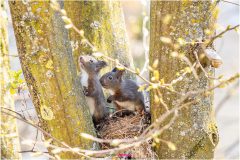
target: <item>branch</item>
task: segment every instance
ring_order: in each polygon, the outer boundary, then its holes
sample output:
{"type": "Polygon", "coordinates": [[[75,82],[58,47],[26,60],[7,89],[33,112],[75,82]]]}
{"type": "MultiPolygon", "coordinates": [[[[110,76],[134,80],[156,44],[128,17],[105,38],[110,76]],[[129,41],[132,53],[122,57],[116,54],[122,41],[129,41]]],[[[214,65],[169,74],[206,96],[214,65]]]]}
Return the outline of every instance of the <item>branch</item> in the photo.
{"type": "Polygon", "coordinates": [[[20,56],[17,55],[5,54],[3,53],[4,56],[16,57],[16,58],[20,56]]]}
{"type": "Polygon", "coordinates": [[[59,3],[55,0],[50,0],[51,8],[58,12],[62,15],[62,18],[66,25],[65,26],[66,29],[70,29],[71,28],[76,32],[79,34],[82,39],[82,42],[85,42],[94,52],[96,49],[92,43],[85,37],[84,32],[84,31],[77,28],[73,23],[70,18],[68,18],[65,10],[60,8],[60,7],[59,3]]]}
{"type": "Polygon", "coordinates": [[[218,78],[213,77],[209,75],[200,62],[199,58],[196,51],[193,51],[193,53],[200,68],[208,79],[212,79],[217,80],[218,78]]]}
{"type": "MultiPolygon", "coordinates": [[[[38,126],[27,120],[22,118],[20,118],[7,112],[3,111],[1,111],[3,114],[13,117],[32,126],[36,128],[42,132],[42,133],[51,138],[56,142],[65,147],[69,149],[71,152],[76,153],[80,155],[85,157],[90,158],[90,157],[82,153],[78,152],[75,151],[75,150],[65,143],[59,140],[54,137],[49,133],[44,130],[38,126]]],[[[83,153],[85,150],[82,150],[83,153]]]]}
{"type": "Polygon", "coordinates": [[[206,44],[206,48],[210,46],[214,41],[215,40],[220,37],[227,32],[235,29],[239,27],[239,24],[233,27],[228,27],[223,31],[217,35],[211,38],[209,42],[206,44]]]}
{"type": "MultiPolygon", "coordinates": [[[[40,151],[30,150],[23,150],[25,151],[20,151],[17,153],[25,153],[32,152],[35,153],[40,151]]],[[[48,152],[40,152],[43,153],[50,153],[48,152]]]]}
{"type": "MultiPolygon", "coordinates": [[[[20,118],[14,115],[8,113],[4,111],[1,112],[9,116],[11,116],[24,122],[38,129],[44,134],[51,138],[56,142],[60,144],[66,148],[62,148],[58,147],[59,148],[63,151],[66,151],[76,153],[83,156],[90,158],[88,155],[93,155],[97,156],[109,154],[114,152],[123,150],[137,146],[142,143],[146,142],[151,139],[155,137],[154,136],[152,133],[152,132],[146,135],[147,137],[143,136],[142,138],[141,136],[137,139],[133,138],[128,140],[124,139],[119,141],[124,142],[132,142],[134,143],[125,144],[115,148],[111,149],[95,151],[89,150],[84,150],[77,148],[72,148],[63,142],[55,138],[44,130],[38,126],[32,123],[27,120],[20,118]]],[[[160,117],[159,121],[152,123],[156,125],[164,121],[165,119],[166,118],[173,113],[177,114],[177,110],[182,108],[190,105],[190,102],[179,107],[174,108],[160,117]]],[[[174,121],[176,117],[177,116],[173,116],[169,123],[168,123],[159,130],[159,134],[161,133],[168,128],[174,121]]],[[[109,140],[101,140],[97,138],[94,138],[95,141],[105,142],[109,143],[111,141],[109,140]]],[[[54,146],[52,145],[52,147],[56,147],[54,146]]],[[[112,139],[111,142],[113,141],[112,139]]]]}
{"type": "MultiPolygon", "coordinates": [[[[148,16],[145,15],[143,19],[142,29],[143,35],[143,39],[142,37],[144,52],[145,62],[141,72],[140,74],[141,76],[143,75],[146,70],[147,72],[147,68],[149,64],[148,56],[149,52],[149,43],[148,45],[147,40],[149,33],[149,32],[147,28],[147,23],[149,19],[148,16]]],[[[146,10],[146,7],[145,8],[146,10]]]]}
{"type": "MultiPolygon", "coordinates": [[[[237,74],[232,77],[228,78],[227,80],[223,81],[216,85],[207,89],[205,89],[198,91],[194,91],[186,93],[186,96],[179,101],[174,108],[173,108],[162,115],[147,128],[138,138],[126,139],[119,139],[119,144],[122,143],[121,146],[111,149],[95,151],[89,150],[85,150],[77,148],[73,148],[55,138],[44,130],[38,126],[27,120],[23,119],[4,111],[1,112],[5,114],[11,116],[20,120],[38,129],[44,134],[51,138],[55,141],[60,144],[66,148],[59,148],[61,147],[50,145],[54,147],[61,149],[61,151],[65,151],[74,153],[90,158],[89,155],[93,155],[98,156],[102,155],[111,154],[115,152],[120,151],[134,147],[153,139],[157,136],[158,136],[165,130],[169,128],[174,121],[177,116],[177,111],[183,108],[191,106],[191,105],[200,101],[201,100],[197,98],[189,102],[182,104],[188,97],[206,93],[207,92],[212,90],[225,84],[232,82],[238,78],[239,78],[239,74],[237,74]],[[160,128],[159,129],[161,123],[168,118],[168,117],[173,114],[174,114],[169,123],[160,128]],[[127,143],[129,144],[124,144],[127,143]]],[[[96,141],[107,142],[109,144],[110,140],[103,140],[93,137],[87,137],[96,141]]],[[[163,140],[159,140],[163,142],[165,141],[163,140]]],[[[111,142],[115,141],[111,140],[111,142]]]]}
{"type": "Polygon", "coordinates": [[[223,106],[225,102],[227,102],[228,99],[231,98],[231,97],[234,93],[238,91],[239,84],[239,80],[232,88],[230,88],[226,94],[219,103],[216,107],[215,111],[215,115],[217,115],[223,106]]]}
{"type": "Polygon", "coordinates": [[[225,0],[221,0],[221,2],[223,2],[235,5],[240,6],[240,4],[229,1],[225,0]]]}
{"type": "Polygon", "coordinates": [[[185,97],[182,98],[182,101],[186,100],[187,98],[191,96],[195,96],[201,94],[205,94],[203,93],[209,92],[217,88],[221,87],[234,81],[240,78],[240,74],[238,73],[235,74],[235,75],[223,81],[222,81],[216,85],[212,87],[205,89],[204,89],[197,91],[190,91],[185,94],[185,97]]]}

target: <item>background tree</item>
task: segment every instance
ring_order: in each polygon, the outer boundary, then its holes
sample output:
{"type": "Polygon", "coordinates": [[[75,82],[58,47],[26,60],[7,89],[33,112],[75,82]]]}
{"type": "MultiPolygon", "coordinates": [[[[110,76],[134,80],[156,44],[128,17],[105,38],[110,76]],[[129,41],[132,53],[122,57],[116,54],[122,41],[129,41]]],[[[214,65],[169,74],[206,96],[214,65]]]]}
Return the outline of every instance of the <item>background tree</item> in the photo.
{"type": "MultiPolygon", "coordinates": [[[[106,55],[110,56],[117,59],[122,63],[130,67],[134,66],[133,65],[133,60],[129,50],[129,44],[126,32],[126,29],[123,12],[120,1],[64,1],[64,8],[66,11],[68,16],[72,21],[75,26],[83,32],[85,38],[83,38],[72,29],[71,28],[69,32],[72,43],[76,48],[73,52],[75,61],[76,62],[79,55],[84,54],[89,54],[93,53],[95,49],[98,51],[102,52],[106,55]],[[94,47],[93,49],[85,43],[86,38],[94,47]]],[[[110,63],[108,68],[106,68],[106,72],[113,68],[117,64],[110,63]]],[[[127,75],[130,76],[130,74],[127,75]]]]}
{"type": "MultiPolygon", "coordinates": [[[[0,114],[1,120],[1,159],[17,159],[21,158],[20,154],[17,152],[20,151],[20,148],[18,136],[18,131],[16,125],[16,119],[5,114],[3,113],[9,112],[8,109],[15,110],[14,107],[14,103],[13,96],[9,91],[7,88],[8,84],[10,81],[10,65],[8,47],[8,38],[7,27],[8,21],[6,15],[7,15],[6,10],[6,2],[1,0],[0,5],[0,20],[1,18],[0,25],[0,96],[1,116],[0,114]]],[[[15,90],[11,86],[11,91],[15,90]]]]}
{"type": "MultiPolygon", "coordinates": [[[[79,81],[73,60],[72,52],[68,35],[68,31],[64,27],[64,23],[59,13],[54,11],[50,6],[50,2],[42,1],[25,2],[19,1],[9,1],[10,7],[20,60],[25,79],[27,83],[30,93],[40,121],[40,127],[57,139],[73,147],[79,147],[85,149],[97,149],[98,145],[89,140],[83,139],[80,135],[81,132],[87,133],[96,136],[88,107],[86,105],[79,81]]],[[[66,159],[79,158],[79,155],[67,152],[61,152],[59,157],[66,159]]],[[[44,137],[47,139],[51,137],[44,137]]]]}
{"type": "MultiPolygon", "coordinates": [[[[214,19],[211,15],[214,5],[209,1],[200,2],[184,1],[169,2],[165,1],[151,1],[150,44],[150,64],[153,64],[156,59],[160,61],[157,69],[161,78],[163,78],[165,83],[169,83],[183,73],[182,72],[190,69],[184,58],[189,59],[191,63],[196,61],[193,51],[201,52],[199,47],[193,46],[188,43],[184,43],[184,40],[188,42],[202,40],[209,38],[205,31],[212,31],[211,26],[214,26],[214,19]]],[[[204,159],[213,158],[215,148],[218,142],[218,133],[213,114],[213,93],[211,92],[208,96],[204,95],[194,96],[187,99],[185,102],[198,99],[201,100],[197,103],[179,111],[179,115],[171,127],[161,134],[160,138],[171,142],[176,145],[176,151],[172,150],[166,145],[158,143],[156,148],[159,158],[167,159],[171,158],[178,159],[186,158],[197,159],[204,159]]],[[[198,79],[192,74],[186,74],[182,81],[176,83],[173,87],[175,91],[183,93],[190,91],[196,91],[201,89],[205,89],[212,85],[212,80],[208,79],[202,70],[198,69],[197,71],[198,79]]],[[[179,94],[162,88],[162,99],[169,108],[172,108],[181,97],[179,94]]],[[[154,93],[152,90],[151,95],[151,104],[152,122],[166,111],[163,105],[157,105],[156,100],[153,95],[154,93]]],[[[212,75],[214,71],[210,65],[207,62],[204,67],[207,72],[212,75]]]]}

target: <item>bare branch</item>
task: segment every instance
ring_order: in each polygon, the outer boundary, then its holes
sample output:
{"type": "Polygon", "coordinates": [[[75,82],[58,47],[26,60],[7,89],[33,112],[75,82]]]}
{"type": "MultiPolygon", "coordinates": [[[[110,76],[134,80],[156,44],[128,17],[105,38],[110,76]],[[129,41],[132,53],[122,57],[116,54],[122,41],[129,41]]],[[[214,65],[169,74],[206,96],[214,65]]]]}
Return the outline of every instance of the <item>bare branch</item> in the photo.
{"type": "Polygon", "coordinates": [[[233,94],[234,91],[234,93],[238,91],[239,84],[239,80],[232,88],[230,88],[226,94],[219,103],[216,107],[215,114],[216,115],[217,115],[227,101],[229,99],[230,99],[233,94]]]}
{"type": "Polygon", "coordinates": [[[210,41],[206,44],[206,48],[211,45],[214,41],[215,40],[218,38],[219,38],[224,34],[229,31],[233,30],[239,27],[239,24],[233,27],[228,27],[223,31],[210,39],[210,41]]]}
{"type": "Polygon", "coordinates": [[[233,2],[225,0],[221,0],[221,2],[223,2],[231,4],[238,6],[240,6],[240,4],[233,2]]]}

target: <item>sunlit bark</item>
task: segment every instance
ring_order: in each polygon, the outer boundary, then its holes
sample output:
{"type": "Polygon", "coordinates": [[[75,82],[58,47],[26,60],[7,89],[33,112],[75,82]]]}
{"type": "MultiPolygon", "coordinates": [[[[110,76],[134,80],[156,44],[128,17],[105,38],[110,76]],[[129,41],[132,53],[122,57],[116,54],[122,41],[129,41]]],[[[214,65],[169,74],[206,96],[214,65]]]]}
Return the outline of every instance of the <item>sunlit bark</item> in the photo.
{"type": "MultiPolygon", "coordinates": [[[[76,26],[79,29],[83,30],[86,38],[96,47],[98,51],[102,52],[111,57],[116,58],[122,63],[128,66],[133,66],[133,60],[131,55],[129,51],[129,44],[128,39],[126,34],[126,30],[123,12],[120,1],[64,1],[64,8],[66,11],[68,16],[76,26]]],[[[77,62],[77,57],[82,54],[90,54],[93,52],[91,48],[83,43],[81,43],[82,38],[74,30],[70,30],[70,37],[73,43],[74,44],[78,43],[79,47],[73,52],[74,56],[75,62],[77,62]]],[[[104,71],[109,71],[116,64],[110,63],[108,67],[104,71]]]]}
{"type": "MultiPolygon", "coordinates": [[[[69,145],[72,147],[79,147],[83,149],[97,149],[98,145],[89,140],[83,139],[80,135],[81,132],[87,133],[95,136],[95,133],[90,113],[85,101],[85,99],[81,89],[80,82],[76,72],[76,67],[73,61],[72,52],[68,35],[68,30],[64,28],[64,23],[59,13],[54,11],[50,6],[50,2],[45,1],[25,2],[25,4],[21,1],[9,1],[17,44],[18,51],[24,76],[31,94],[32,99],[40,120],[42,128],[49,132],[52,136],[69,145]]],[[[61,152],[60,154],[61,158],[66,159],[79,158],[79,155],[74,154],[67,152],[61,152]]]]}
{"type": "MultiPolygon", "coordinates": [[[[207,1],[202,2],[202,1],[151,1],[150,46],[150,64],[153,64],[155,59],[159,59],[159,64],[158,68],[161,78],[164,78],[165,83],[169,83],[174,79],[178,77],[181,72],[179,72],[189,66],[185,62],[171,56],[171,52],[173,52],[172,46],[162,42],[160,37],[169,37],[176,45],[178,37],[186,41],[199,40],[206,38],[204,31],[215,24],[211,15],[211,2],[207,1]],[[172,18],[168,25],[166,16],[172,18]]],[[[200,98],[200,102],[193,105],[180,111],[179,115],[174,123],[168,130],[161,134],[160,138],[171,142],[176,145],[176,151],[171,150],[165,143],[158,143],[156,148],[159,158],[166,159],[174,158],[175,159],[206,159],[213,158],[214,154],[214,149],[218,142],[218,133],[213,114],[213,92],[209,96],[202,96],[192,97],[192,99],[200,98]]],[[[207,88],[212,85],[212,80],[208,79],[201,70],[198,70],[198,81],[193,75],[187,74],[183,80],[174,85],[174,89],[179,92],[185,93],[188,91],[195,91],[201,89],[207,88]]],[[[169,108],[172,108],[181,97],[179,95],[168,90],[162,90],[162,98],[169,108]]],[[[153,93],[151,93],[151,104],[152,122],[166,111],[162,105],[156,105],[153,97],[153,93]]],[[[181,48],[178,52],[183,54],[192,62],[196,61],[191,50],[190,44],[181,47],[181,48]]],[[[215,71],[206,63],[205,69],[211,74],[215,71]]]]}
{"type": "Polygon", "coordinates": [[[10,64],[8,48],[8,39],[7,26],[8,24],[7,17],[3,17],[7,15],[6,8],[6,1],[1,1],[0,4],[0,20],[1,18],[0,25],[0,107],[1,113],[0,118],[0,122],[1,130],[0,128],[1,138],[1,159],[21,159],[21,155],[18,153],[20,150],[20,146],[19,141],[18,132],[16,124],[16,119],[6,115],[2,111],[8,112],[7,109],[13,110],[14,112],[14,101],[13,97],[7,89],[7,85],[10,79],[9,70],[10,72],[10,64]]]}

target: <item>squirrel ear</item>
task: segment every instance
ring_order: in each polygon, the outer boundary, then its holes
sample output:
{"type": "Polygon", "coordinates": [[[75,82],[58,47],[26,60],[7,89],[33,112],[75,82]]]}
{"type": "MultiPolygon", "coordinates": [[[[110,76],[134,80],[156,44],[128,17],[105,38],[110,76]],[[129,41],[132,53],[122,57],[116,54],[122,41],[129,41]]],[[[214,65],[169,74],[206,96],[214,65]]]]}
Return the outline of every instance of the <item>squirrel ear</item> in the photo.
{"type": "Polygon", "coordinates": [[[118,70],[118,69],[114,72],[116,73],[116,77],[119,79],[120,79],[125,71],[126,70],[118,70]]]}
{"type": "Polygon", "coordinates": [[[78,63],[80,63],[80,59],[82,59],[82,56],[79,56],[78,59],[78,63]]]}
{"type": "Polygon", "coordinates": [[[81,59],[83,59],[82,55],[81,57],[80,55],[78,58],[78,65],[81,69],[81,59]]]}
{"type": "Polygon", "coordinates": [[[116,72],[118,70],[116,66],[112,71],[112,72],[116,72]]]}
{"type": "Polygon", "coordinates": [[[108,65],[107,64],[105,61],[98,61],[96,65],[96,71],[98,72],[103,68],[108,65]]]}

